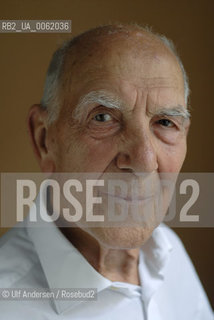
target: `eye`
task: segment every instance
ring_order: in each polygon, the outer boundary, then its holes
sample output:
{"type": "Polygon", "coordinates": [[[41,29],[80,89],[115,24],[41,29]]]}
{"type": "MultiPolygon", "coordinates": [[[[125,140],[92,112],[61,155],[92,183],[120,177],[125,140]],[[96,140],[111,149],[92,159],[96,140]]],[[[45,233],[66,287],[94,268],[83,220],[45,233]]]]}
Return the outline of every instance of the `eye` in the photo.
{"type": "Polygon", "coordinates": [[[112,116],[110,114],[106,113],[100,113],[96,115],[96,117],[95,115],[93,119],[96,121],[101,122],[106,122],[112,120],[112,116]]]}
{"type": "Polygon", "coordinates": [[[175,126],[173,122],[171,120],[167,119],[161,119],[159,120],[155,123],[159,124],[164,127],[174,127],[175,126]]]}
{"type": "Polygon", "coordinates": [[[115,135],[121,128],[121,122],[118,118],[117,114],[114,111],[114,114],[105,110],[101,109],[102,110],[96,110],[89,115],[87,125],[88,133],[89,133],[91,137],[99,139],[106,138],[115,135]]]}

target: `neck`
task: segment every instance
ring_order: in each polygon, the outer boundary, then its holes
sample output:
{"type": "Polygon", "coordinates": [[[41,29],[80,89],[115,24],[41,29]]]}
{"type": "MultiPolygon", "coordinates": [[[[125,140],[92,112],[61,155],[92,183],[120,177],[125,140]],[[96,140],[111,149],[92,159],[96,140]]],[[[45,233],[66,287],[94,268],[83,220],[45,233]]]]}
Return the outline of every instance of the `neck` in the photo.
{"type": "Polygon", "coordinates": [[[79,228],[60,228],[61,231],[67,238],[78,250],[97,271],[102,275],[112,281],[126,282],[137,285],[140,284],[139,278],[138,271],[139,249],[120,249],[108,248],[101,245],[96,239],[86,232],[79,228]]]}

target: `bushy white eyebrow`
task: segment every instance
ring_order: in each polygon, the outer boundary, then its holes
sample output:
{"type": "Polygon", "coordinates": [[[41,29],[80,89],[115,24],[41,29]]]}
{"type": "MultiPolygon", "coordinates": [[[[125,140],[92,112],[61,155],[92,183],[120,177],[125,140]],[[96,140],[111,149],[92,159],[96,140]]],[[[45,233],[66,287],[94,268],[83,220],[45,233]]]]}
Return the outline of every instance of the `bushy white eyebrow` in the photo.
{"type": "Polygon", "coordinates": [[[121,100],[115,97],[108,92],[104,90],[100,90],[98,91],[92,91],[87,94],[81,98],[75,109],[73,113],[73,118],[77,120],[79,120],[82,118],[83,114],[87,114],[87,110],[86,107],[94,103],[113,109],[117,109],[121,110],[123,105],[121,100]]]}
{"type": "Polygon", "coordinates": [[[183,106],[179,105],[175,107],[166,108],[162,108],[153,114],[160,116],[164,116],[168,117],[177,116],[183,117],[185,119],[189,119],[190,117],[190,112],[183,106]]]}

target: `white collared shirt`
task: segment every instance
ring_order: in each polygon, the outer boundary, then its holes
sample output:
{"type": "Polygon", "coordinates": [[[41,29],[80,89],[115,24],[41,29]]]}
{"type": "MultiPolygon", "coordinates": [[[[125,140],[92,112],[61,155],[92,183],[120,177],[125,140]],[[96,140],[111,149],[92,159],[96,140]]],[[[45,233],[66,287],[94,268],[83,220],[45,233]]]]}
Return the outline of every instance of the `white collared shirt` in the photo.
{"type": "Polygon", "coordinates": [[[0,288],[27,288],[31,289],[80,288],[97,288],[97,301],[86,300],[81,301],[60,299],[55,298],[26,300],[14,299],[9,300],[0,298],[0,320],[35,320],[60,319],[81,320],[85,319],[114,320],[213,320],[213,313],[203,289],[193,266],[181,242],[172,230],[162,224],[155,229],[151,237],[142,247],[140,251],[139,268],[141,286],[120,282],[113,282],[99,274],[70,242],[64,236],[54,223],[49,223],[39,220],[33,228],[28,218],[22,223],[12,229],[0,239],[0,288]]]}

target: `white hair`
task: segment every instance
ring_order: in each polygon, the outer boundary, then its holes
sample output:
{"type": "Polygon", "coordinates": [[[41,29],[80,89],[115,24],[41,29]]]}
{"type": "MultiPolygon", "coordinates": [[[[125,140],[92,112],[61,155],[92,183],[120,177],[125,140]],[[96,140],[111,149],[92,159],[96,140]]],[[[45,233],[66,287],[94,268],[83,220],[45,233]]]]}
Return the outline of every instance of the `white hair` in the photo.
{"type": "Polygon", "coordinates": [[[129,28],[135,28],[136,30],[140,30],[148,32],[152,35],[161,40],[162,42],[176,57],[182,72],[184,82],[184,86],[185,102],[187,105],[190,90],[189,89],[189,83],[187,74],[185,70],[182,62],[172,41],[165,36],[153,32],[150,27],[143,27],[136,24],[132,25],[109,25],[92,29],[83,33],[72,39],[65,42],[53,55],[48,69],[45,82],[43,96],[41,100],[41,106],[48,111],[48,123],[50,124],[56,120],[58,116],[62,101],[60,97],[60,87],[61,81],[63,74],[63,68],[68,51],[71,51],[76,42],[83,36],[86,35],[94,30],[99,32],[103,28],[107,28],[107,34],[119,33],[120,32],[124,32],[124,29],[128,34],[129,28]]]}

